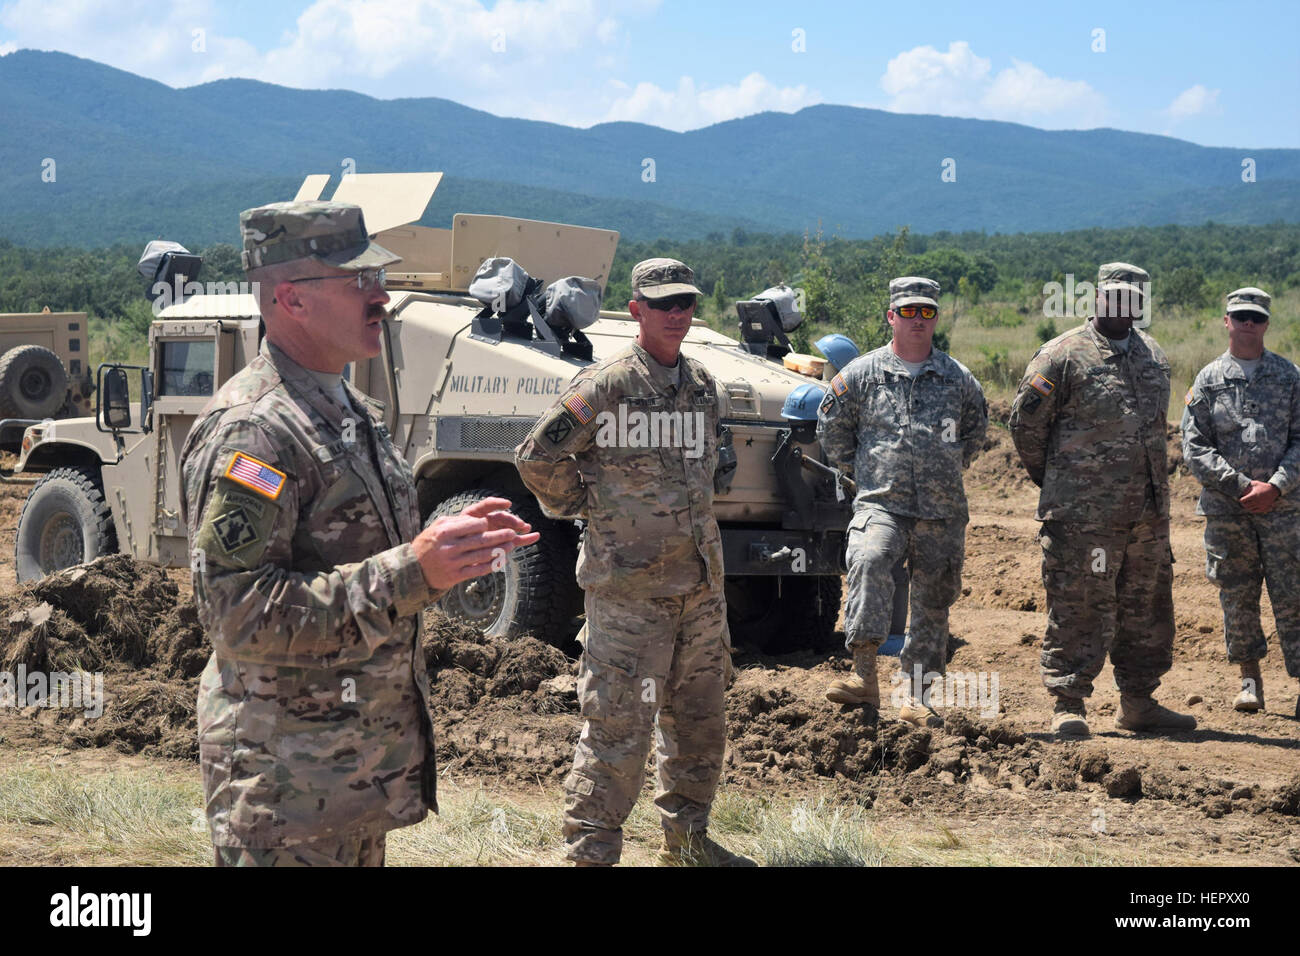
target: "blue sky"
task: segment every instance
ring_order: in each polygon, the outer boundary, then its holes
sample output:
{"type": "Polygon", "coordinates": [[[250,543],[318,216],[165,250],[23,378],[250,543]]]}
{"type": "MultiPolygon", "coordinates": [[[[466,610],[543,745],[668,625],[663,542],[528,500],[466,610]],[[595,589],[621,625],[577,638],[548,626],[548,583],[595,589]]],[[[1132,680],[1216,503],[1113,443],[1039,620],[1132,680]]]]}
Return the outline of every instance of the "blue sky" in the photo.
{"type": "Polygon", "coordinates": [[[0,54],[18,48],[54,49],[101,61],[178,87],[236,75],[303,88],[347,88],[379,97],[440,96],[495,113],[584,126],[629,119],[675,129],[689,129],[767,109],[791,111],[820,102],[1020,122],[1051,129],[1110,127],[1167,135],[1215,146],[1300,147],[1300,3],[927,3],[767,2],[702,4],[664,0],[233,0],[0,0],[0,54]]]}

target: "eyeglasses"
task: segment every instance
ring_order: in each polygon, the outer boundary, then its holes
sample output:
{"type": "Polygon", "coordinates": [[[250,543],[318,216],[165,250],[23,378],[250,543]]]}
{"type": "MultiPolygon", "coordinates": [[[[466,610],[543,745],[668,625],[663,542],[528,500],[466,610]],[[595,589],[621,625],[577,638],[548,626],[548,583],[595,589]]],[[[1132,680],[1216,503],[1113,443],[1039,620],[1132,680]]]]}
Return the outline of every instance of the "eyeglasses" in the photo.
{"type": "Polygon", "coordinates": [[[1231,319],[1239,323],[1243,323],[1265,324],[1269,322],[1269,316],[1253,311],[1238,311],[1229,313],[1231,319]]]}
{"type": "MultiPolygon", "coordinates": [[[[383,289],[386,283],[386,271],[383,267],[378,269],[364,269],[355,273],[355,279],[359,290],[367,291],[377,287],[383,289]]],[[[334,279],[353,279],[353,274],[308,277],[286,280],[293,283],[334,279]]]]}
{"type": "Polygon", "coordinates": [[[919,311],[922,318],[927,319],[933,319],[937,314],[937,308],[929,306],[903,305],[894,310],[898,316],[908,319],[916,317],[919,311]]]}
{"type": "Polygon", "coordinates": [[[696,306],[697,302],[696,295],[689,293],[684,293],[657,299],[642,297],[641,301],[651,308],[660,311],[669,312],[676,310],[687,312],[696,306]]]}

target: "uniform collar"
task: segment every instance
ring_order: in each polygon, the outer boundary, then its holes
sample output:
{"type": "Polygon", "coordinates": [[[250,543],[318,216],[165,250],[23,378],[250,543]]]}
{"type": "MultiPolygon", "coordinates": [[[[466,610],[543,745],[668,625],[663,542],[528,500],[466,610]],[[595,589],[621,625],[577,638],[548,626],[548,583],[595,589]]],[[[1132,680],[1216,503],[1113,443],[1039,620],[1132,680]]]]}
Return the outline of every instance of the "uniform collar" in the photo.
{"type": "Polygon", "coordinates": [[[1129,328],[1128,350],[1122,350],[1110,339],[1099,331],[1090,319],[1085,324],[1089,334],[1102,353],[1105,361],[1113,357],[1122,362],[1126,354],[1131,358],[1137,355],[1136,351],[1139,347],[1145,349],[1145,344],[1141,342],[1137,329],[1129,328]]]}
{"type": "MultiPolygon", "coordinates": [[[[1221,357],[1221,371],[1225,379],[1239,379],[1245,382],[1246,376],[1234,357],[1229,350],[1225,350],[1221,357]]],[[[1259,358],[1252,381],[1258,380],[1260,376],[1266,374],[1266,370],[1272,367],[1271,354],[1266,348],[1259,358]]]]}
{"type": "MultiPolygon", "coordinates": [[[[325,420],[339,426],[350,410],[340,407],[335,399],[324,390],[311,372],[292,359],[284,350],[272,344],[269,338],[264,338],[258,351],[277,372],[282,380],[291,386],[325,420]]],[[[345,390],[355,401],[357,393],[345,380],[345,390]]]]}
{"type": "MultiPolygon", "coordinates": [[[[893,370],[903,374],[910,375],[911,373],[903,363],[902,358],[892,349],[892,343],[886,343],[882,348],[886,352],[887,358],[893,370]]],[[[942,371],[938,362],[938,350],[932,345],[930,353],[922,363],[916,374],[918,377],[930,367],[942,375],[942,371]]]]}
{"type": "Polygon", "coordinates": [[[684,355],[679,354],[677,367],[669,368],[662,365],[642,347],[634,341],[631,347],[645,368],[656,390],[662,392],[667,392],[671,389],[676,389],[680,384],[674,380],[679,369],[682,373],[680,385],[685,385],[689,377],[686,372],[684,355]]]}

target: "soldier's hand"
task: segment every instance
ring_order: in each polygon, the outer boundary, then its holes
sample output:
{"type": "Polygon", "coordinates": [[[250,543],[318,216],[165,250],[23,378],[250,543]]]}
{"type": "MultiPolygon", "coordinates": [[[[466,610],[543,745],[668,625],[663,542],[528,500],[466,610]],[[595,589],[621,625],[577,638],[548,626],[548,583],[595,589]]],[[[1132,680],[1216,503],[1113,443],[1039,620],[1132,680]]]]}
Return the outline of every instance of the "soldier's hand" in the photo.
{"type": "Polygon", "coordinates": [[[1265,514],[1270,511],[1281,493],[1270,483],[1252,480],[1248,491],[1238,501],[1247,512],[1258,514],[1265,514]]]}
{"type": "Polygon", "coordinates": [[[486,498],[467,507],[459,514],[437,518],[413,540],[412,544],[427,581],[432,588],[443,591],[455,584],[499,569],[492,566],[516,548],[532,544],[539,540],[541,534],[532,531],[529,524],[509,511],[511,502],[503,498],[486,498]]]}

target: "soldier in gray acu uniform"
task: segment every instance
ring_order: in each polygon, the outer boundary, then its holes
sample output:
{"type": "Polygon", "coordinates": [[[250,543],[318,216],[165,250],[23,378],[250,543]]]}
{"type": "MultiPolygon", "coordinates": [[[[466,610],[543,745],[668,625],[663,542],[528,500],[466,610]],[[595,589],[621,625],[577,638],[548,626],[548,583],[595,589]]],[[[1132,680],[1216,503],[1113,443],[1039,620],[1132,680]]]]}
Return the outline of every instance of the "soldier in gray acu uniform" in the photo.
{"type": "Polygon", "coordinates": [[[892,342],[852,361],[832,381],[819,411],[818,438],[828,463],[852,473],[859,488],[847,536],[848,596],[845,611],[846,647],[854,656],[854,677],[831,683],[826,697],[837,703],[880,705],[875,655],[890,631],[895,584],[893,570],[900,559],[906,557],[911,575],[911,626],[900,659],[900,677],[907,681],[896,693],[900,718],[920,725],[933,716],[927,706],[926,684],[946,671],[949,608],[960,595],[968,507],[961,473],[981,450],[987,426],[987,404],[980,384],[961,363],[931,346],[938,312],[939,283],[919,276],[891,280],[888,320],[893,328],[892,342]]]}
{"type": "Polygon", "coordinates": [[[578,864],[612,865],[621,858],[622,826],[642,788],[652,725],[657,739],[657,804],[665,833],[664,856],[724,865],[753,864],[719,847],[705,833],[726,747],[723,695],[730,671],[721,535],[712,510],[713,492],[724,489],[736,464],[729,433],[721,428],[715,380],[701,364],[679,354],[699,293],[690,268],[672,259],[650,259],[633,267],[630,312],[640,327],[634,344],[609,360],[583,370],[515,452],[519,474],[551,517],[581,517],[586,523],[577,574],[586,595],[586,628],[578,691],[584,723],[566,788],[564,831],[568,858],[578,864]]]}
{"type": "Polygon", "coordinates": [[[1199,372],[1187,394],[1182,422],[1184,459],[1203,488],[1196,513],[1206,516],[1207,577],[1220,589],[1228,660],[1239,665],[1243,685],[1233,707],[1246,713],[1265,709],[1260,662],[1268,650],[1260,621],[1261,583],[1266,579],[1287,674],[1300,679],[1300,505],[1292,493],[1300,482],[1300,371],[1292,362],[1263,348],[1272,297],[1259,288],[1248,287],[1229,293],[1224,321],[1229,335],[1229,350],[1199,372]]]}
{"type": "Polygon", "coordinates": [[[1121,698],[1116,727],[1129,730],[1194,729],[1195,719],[1160,706],[1150,697],[1172,664],[1173,616],[1166,426],[1170,390],[1168,360],[1153,338],[1133,326],[1148,301],[1149,274],[1125,262],[1100,266],[1094,319],[1044,344],[1032,357],[1013,403],[1010,426],[1016,449],[1031,479],[1041,488],[1037,517],[1041,522],[1042,570],[1049,612],[1040,661],[1044,682],[1054,701],[1053,732],[1071,737],[1089,734],[1084,704],[1109,652],[1121,698]]]}
{"type": "Polygon", "coordinates": [[[495,547],[507,552],[538,539],[503,499],[492,499],[422,530],[410,468],[390,442],[379,412],[341,377],[344,365],[377,355],[386,301],[383,267],[398,258],[369,241],[359,207],[339,202],[273,203],[241,214],[245,267],[258,286],[267,333],[258,356],[220,388],[196,421],[181,452],[182,514],[190,536],[196,605],[213,653],[200,681],[197,709],[200,757],[207,813],[218,866],[382,865],[387,830],[419,822],[436,803],[434,751],[418,613],[454,583],[490,571],[495,547]]]}

